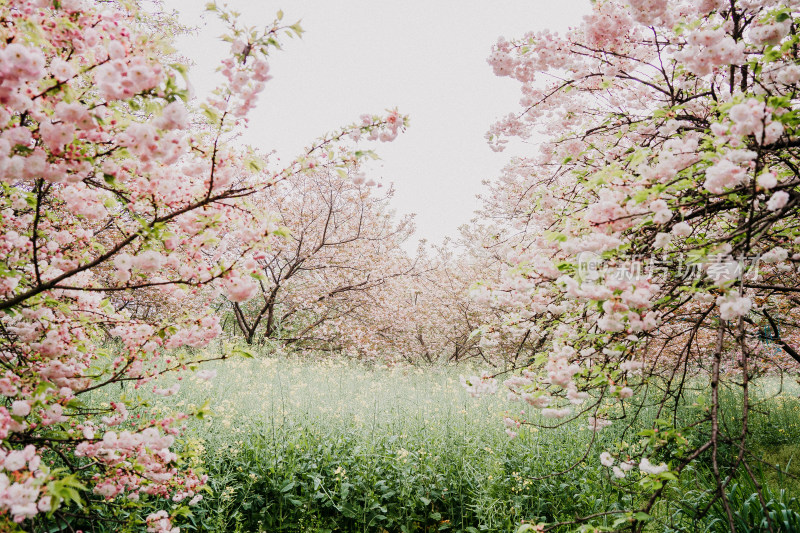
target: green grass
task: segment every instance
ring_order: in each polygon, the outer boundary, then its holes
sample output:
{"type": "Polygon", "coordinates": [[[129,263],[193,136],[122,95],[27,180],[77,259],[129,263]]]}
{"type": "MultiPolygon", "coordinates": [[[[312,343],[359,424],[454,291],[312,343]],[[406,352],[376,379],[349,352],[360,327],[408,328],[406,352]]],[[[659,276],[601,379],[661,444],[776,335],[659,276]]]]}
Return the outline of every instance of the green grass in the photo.
{"type": "MultiPolygon", "coordinates": [[[[217,369],[218,376],[207,383],[188,373],[177,396],[154,402],[156,411],[190,410],[210,401],[214,413],[201,420],[192,420],[181,444],[195,449],[211,480],[205,498],[181,524],[182,531],[313,532],[515,531],[521,521],[562,520],[634,505],[633,496],[614,489],[596,456],[620,437],[617,425],[598,432],[596,445],[586,461],[581,461],[593,434],[579,424],[542,432],[523,426],[517,439],[508,439],[501,421],[508,409],[526,410],[527,404],[506,402],[503,395],[477,399],[469,397],[459,384],[458,373],[470,373],[468,368],[367,367],[333,360],[313,361],[260,358],[229,361],[202,367],[217,369]],[[566,475],[544,477],[567,468],[566,475]]],[[[768,400],[763,413],[753,415],[757,446],[766,459],[796,472],[796,458],[800,453],[800,408],[794,391],[768,400]]],[[[694,509],[705,497],[701,486],[709,479],[701,465],[674,484],[670,493],[678,502],[657,507],[653,531],[667,531],[669,523],[713,530],[714,517],[695,523],[681,508],[681,502],[694,509]]],[[[767,468],[763,477],[775,495],[784,488],[787,503],[797,485],[767,468]]],[[[636,425],[646,428],[655,414],[645,410],[636,425]]],[[[771,381],[759,391],[767,398],[771,381]]],[[[741,501],[748,500],[740,482],[741,501]]],[[[170,385],[170,377],[158,385],[170,385]]],[[[630,431],[625,438],[637,439],[630,431]]]]}
{"type": "Polygon", "coordinates": [[[501,416],[510,408],[525,409],[526,404],[505,402],[502,397],[470,398],[459,384],[458,375],[470,369],[364,367],[341,362],[303,362],[274,359],[252,359],[217,365],[218,376],[208,383],[189,377],[169,404],[190,410],[212,397],[215,415],[193,424],[188,445],[201,448],[213,491],[195,511],[194,523],[199,531],[233,531],[238,523],[244,531],[515,531],[521,519],[549,520],[602,511],[624,503],[624,496],[613,491],[597,492],[603,474],[594,457],[564,476],[542,480],[534,479],[579,463],[591,438],[591,431],[572,427],[544,432],[525,426],[513,441],[505,434],[501,416]]]}

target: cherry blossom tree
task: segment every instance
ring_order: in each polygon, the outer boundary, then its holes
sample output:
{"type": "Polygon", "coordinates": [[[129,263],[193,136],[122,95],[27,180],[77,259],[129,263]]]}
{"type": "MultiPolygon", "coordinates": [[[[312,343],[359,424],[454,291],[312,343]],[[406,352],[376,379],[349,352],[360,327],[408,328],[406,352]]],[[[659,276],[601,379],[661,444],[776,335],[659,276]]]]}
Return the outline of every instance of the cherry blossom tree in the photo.
{"type": "Polygon", "coordinates": [[[530,357],[535,340],[525,328],[507,327],[501,334],[491,329],[492,335],[482,335],[479,326],[505,317],[510,308],[497,299],[481,298],[487,283],[498,282],[505,273],[505,263],[499,253],[493,228],[476,225],[461,227],[459,238],[431,248],[420,256],[420,267],[418,276],[394,279],[388,288],[394,295],[386,299],[390,304],[388,313],[376,318],[374,329],[382,341],[381,352],[410,363],[455,364],[471,361],[505,369],[518,366],[530,357]]]}
{"type": "Polygon", "coordinates": [[[393,279],[383,287],[381,298],[382,304],[371,318],[373,335],[374,352],[382,354],[385,359],[413,364],[429,364],[458,363],[476,356],[477,339],[471,335],[480,323],[481,315],[476,311],[479,306],[468,297],[469,286],[479,277],[468,275],[467,261],[456,261],[452,246],[448,244],[430,249],[423,244],[417,255],[417,268],[414,276],[404,276],[393,279]]]}
{"type": "MultiPolygon", "coordinates": [[[[754,476],[759,459],[750,449],[749,417],[758,404],[751,381],[764,373],[798,372],[797,272],[800,259],[798,127],[797,102],[800,68],[798,64],[797,3],[789,0],[598,0],[580,26],[562,36],[546,30],[496,44],[489,60],[496,74],[514,79],[522,85],[521,109],[494,124],[487,136],[493,148],[501,151],[513,136],[538,144],[538,153],[514,160],[486,198],[486,210],[500,226],[499,239],[508,244],[504,260],[510,267],[503,279],[477,287],[476,298],[512,305],[503,319],[482,326],[487,342],[509,328],[528,331],[542,342],[531,367],[505,381],[512,396],[535,406],[553,427],[581,417],[594,432],[612,423],[626,427],[653,402],[657,424],[640,439],[623,441],[599,457],[616,487],[638,493],[641,506],[577,520],[642,532],[652,518],[652,511],[669,493],[667,486],[697,463],[706,466],[717,483],[698,515],[720,501],[734,531],[733,512],[725,492],[736,475],[754,476]],[[708,403],[687,426],[679,423],[678,408],[691,395],[708,403]],[[723,390],[735,390],[743,400],[737,408],[719,401],[723,390]],[[778,353],[764,345],[765,338],[774,340],[778,353]]],[[[465,382],[474,393],[495,388],[489,376],[465,382]]]]}
{"type": "MultiPolygon", "coordinates": [[[[379,312],[378,293],[386,283],[395,278],[415,275],[416,262],[402,247],[414,230],[410,216],[397,221],[388,204],[392,194],[391,188],[381,195],[376,183],[354,168],[348,173],[340,168],[341,174],[321,166],[313,172],[290,178],[258,195],[253,202],[266,212],[273,213],[273,224],[282,230],[269,237],[266,250],[260,250],[251,256],[246,264],[257,281],[257,297],[247,302],[232,301],[232,324],[248,344],[270,340],[290,349],[337,351],[367,349],[368,341],[355,339],[368,334],[369,315],[379,312]]],[[[237,255],[240,244],[234,240],[237,255]]]]}
{"type": "Polygon", "coordinates": [[[285,168],[270,168],[257,154],[231,143],[270,78],[267,56],[286,33],[300,34],[300,25],[283,23],[280,15],[262,31],[240,26],[231,14],[220,9],[220,16],[229,23],[230,56],[219,66],[223,81],[215,93],[191,110],[185,103],[188,97],[181,63],[170,64],[167,44],[133,3],[72,0],[9,0],[0,6],[0,279],[0,530],[47,522],[77,528],[88,516],[113,519],[117,510],[149,531],[177,531],[171,520],[199,499],[205,477],[196,472],[175,443],[185,419],[196,412],[153,417],[138,404],[136,389],[171,395],[176,388],[158,388],[158,376],[202,361],[168,351],[181,346],[204,347],[220,332],[219,318],[200,306],[177,306],[188,298],[212,298],[219,290],[238,303],[255,295],[259,286],[241,259],[264,251],[277,226],[249,197],[324,164],[345,169],[369,151],[353,147],[358,137],[390,141],[404,126],[405,118],[393,112],[386,117],[369,116],[318,140],[285,168]],[[147,289],[175,302],[172,313],[144,316],[116,304],[147,289]],[[169,497],[173,507],[146,517],[136,517],[135,503],[169,497]],[[219,244],[222,235],[234,235],[241,248],[239,255],[225,254],[219,244]],[[118,337],[121,348],[112,351],[101,344],[106,334],[118,337]],[[132,393],[119,397],[120,383],[132,393]],[[110,394],[110,406],[99,401],[110,394]]]}

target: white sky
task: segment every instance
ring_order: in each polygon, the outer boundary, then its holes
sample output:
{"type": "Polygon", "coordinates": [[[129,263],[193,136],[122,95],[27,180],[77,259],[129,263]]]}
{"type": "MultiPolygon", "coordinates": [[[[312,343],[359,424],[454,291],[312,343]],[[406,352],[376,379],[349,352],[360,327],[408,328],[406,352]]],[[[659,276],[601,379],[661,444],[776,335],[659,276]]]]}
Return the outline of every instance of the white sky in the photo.
{"type": "MultiPolygon", "coordinates": [[[[525,147],[518,145],[498,154],[490,151],[483,136],[494,120],[518,109],[519,84],[507,78],[497,78],[486,61],[492,45],[502,35],[509,39],[522,36],[526,31],[548,28],[560,32],[580,24],[582,16],[589,11],[589,0],[495,0],[491,2],[472,0],[228,0],[229,7],[242,13],[247,25],[264,27],[281,8],[289,25],[302,18],[303,39],[285,39],[284,50],[271,55],[271,79],[250,118],[250,127],[243,141],[264,150],[275,150],[284,161],[292,158],[318,136],[357,120],[361,113],[378,113],[395,106],[410,116],[410,128],[391,143],[376,143],[375,148],[382,159],[367,166],[367,175],[396,188],[394,205],[399,214],[416,213],[417,236],[436,243],[473,217],[482,180],[495,177],[514,153],[524,153],[525,147]]],[[[203,18],[205,0],[165,0],[166,7],[178,10],[182,23],[200,28],[196,35],[178,39],[178,50],[196,63],[189,76],[199,96],[206,93],[220,80],[213,71],[228,51],[228,45],[216,39],[224,27],[210,13],[203,18]]]]}

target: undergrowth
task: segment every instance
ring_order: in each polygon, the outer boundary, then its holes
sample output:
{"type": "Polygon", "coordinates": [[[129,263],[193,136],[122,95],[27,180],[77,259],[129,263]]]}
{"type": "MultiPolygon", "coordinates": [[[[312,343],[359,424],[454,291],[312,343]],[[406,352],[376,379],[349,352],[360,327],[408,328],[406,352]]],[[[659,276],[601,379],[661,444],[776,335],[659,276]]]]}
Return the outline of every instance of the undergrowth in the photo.
{"type": "MultiPolygon", "coordinates": [[[[504,413],[530,417],[525,404],[506,402],[503,397],[470,398],[459,385],[458,374],[470,371],[465,368],[368,367],[332,360],[313,362],[273,358],[239,359],[209,366],[219,374],[207,382],[192,374],[182,380],[179,394],[153,404],[152,410],[194,409],[208,401],[213,411],[208,417],[192,421],[180,445],[192,448],[210,479],[204,498],[181,522],[181,530],[211,532],[451,532],[515,531],[523,521],[570,521],[581,516],[640,505],[642,501],[617,489],[596,457],[606,444],[619,440],[621,430],[612,425],[595,435],[595,446],[586,454],[593,435],[584,422],[546,431],[523,425],[516,439],[508,439],[501,422],[504,413]]],[[[766,462],[781,468],[762,467],[759,474],[769,503],[766,510],[793,527],[793,513],[800,513],[797,479],[800,450],[800,408],[796,390],[775,394],[769,381],[762,391],[766,402],[752,418],[755,450],[766,462]]],[[[716,503],[702,519],[691,514],[710,500],[711,478],[702,463],[688,470],[670,487],[671,498],[654,509],[650,531],[723,531],[728,523],[716,503]]],[[[764,512],[746,478],[736,477],[729,486],[731,500],[736,504],[743,531],[757,531],[764,512]]],[[[644,410],[635,425],[647,428],[655,415],[644,410]]],[[[690,417],[693,407],[690,397],[683,412],[690,417]]],[[[735,409],[735,393],[725,400],[735,409]]],[[[624,438],[636,439],[630,429],[624,438]]]]}

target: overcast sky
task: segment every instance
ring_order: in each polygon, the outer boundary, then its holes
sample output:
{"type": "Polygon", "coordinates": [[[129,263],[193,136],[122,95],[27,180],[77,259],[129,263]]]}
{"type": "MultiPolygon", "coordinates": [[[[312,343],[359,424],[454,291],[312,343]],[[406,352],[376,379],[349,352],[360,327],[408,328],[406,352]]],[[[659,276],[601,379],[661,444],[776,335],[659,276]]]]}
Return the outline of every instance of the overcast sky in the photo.
{"type": "MultiPolygon", "coordinates": [[[[515,38],[530,30],[549,29],[560,32],[578,24],[589,8],[589,0],[496,0],[491,2],[468,0],[261,0],[229,0],[226,4],[240,12],[248,25],[265,26],[281,8],[289,24],[302,18],[303,39],[286,39],[284,50],[271,56],[271,79],[254,110],[245,142],[265,150],[274,150],[285,160],[291,159],[317,136],[357,120],[361,113],[378,113],[395,106],[412,118],[410,128],[392,143],[376,145],[381,160],[367,166],[368,175],[385,184],[393,183],[396,190],[394,205],[398,213],[416,213],[417,236],[436,243],[473,217],[482,180],[497,176],[512,154],[526,151],[522,144],[500,153],[491,152],[483,136],[494,120],[518,108],[519,84],[509,79],[495,77],[486,59],[498,37],[515,38]]],[[[229,47],[216,39],[224,27],[211,14],[204,16],[204,0],[165,0],[166,6],[177,10],[183,23],[200,28],[194,35],[178,39],[179,50],[196,63],[189,76],[199,96],[210,89],[219,81],[213,71],[229,47]]]]}

